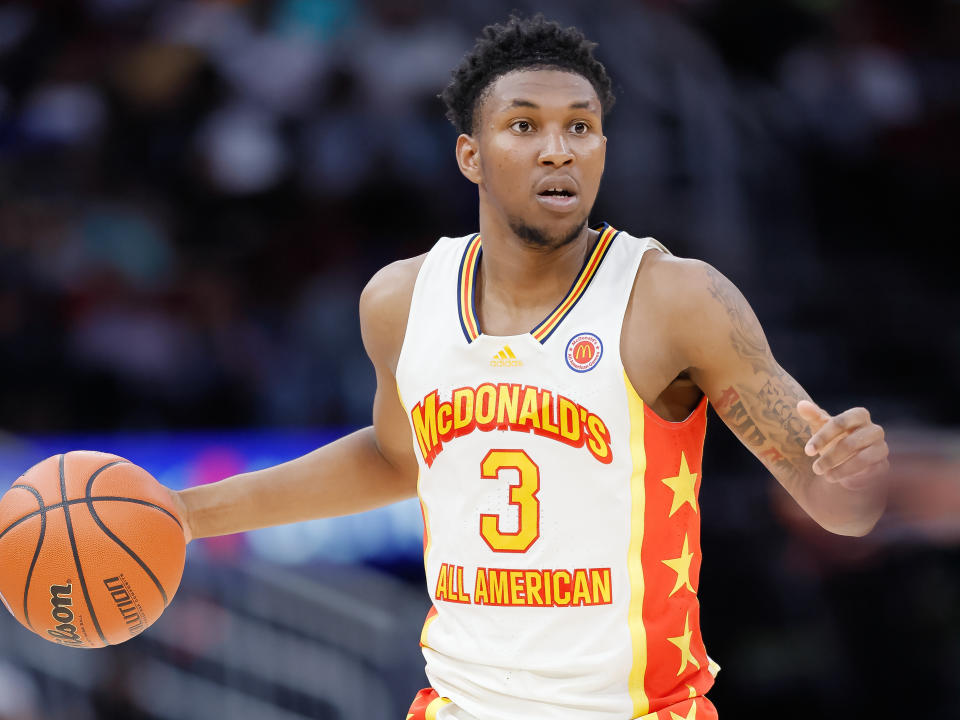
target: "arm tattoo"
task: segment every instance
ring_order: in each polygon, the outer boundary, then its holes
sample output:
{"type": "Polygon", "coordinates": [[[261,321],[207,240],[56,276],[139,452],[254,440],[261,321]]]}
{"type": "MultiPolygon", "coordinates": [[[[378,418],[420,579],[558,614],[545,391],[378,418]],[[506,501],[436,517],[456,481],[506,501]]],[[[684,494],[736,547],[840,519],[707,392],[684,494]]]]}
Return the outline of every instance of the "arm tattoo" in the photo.
{"type": "Polygon", "coordinates": [[[739,355],[750,362],[755,372],[767,369],[772,361],[768,344],[758,322],[731,283],[711,267],[707,270],[710,281],[710,293],[724,308],[731,321],[733,328],[731,332],[731,342],[739,355]]]}
{"type": "Polygon", "coordinates": [[[714,407],[733,431],[780,477],[794,480],[809,473],[811,461],[805,454],[804,445],[811,435],[810,427],[796,412],[797,401],[810,398],[799,384],[775,362],[759,324],[746,302],[731,284],[716,271],[709,267],[710,293],[723,307],[731,321],[730,343],[738,355],[752,367],[757,383],[732,385],[723,390],[714,407]]]}
{"type": "Polygon", "coordinates": [[[804,445],[811,435],[809,427],[795,412],[796,401],[806,398],[806,394],[797,395],[787,394],[784,386],[770,379],[760,392],[742,384],[725,388],[714,408],[731,428],[779,478],[796,479],[809,472],[811,461],[804,453],[804,445]]]}

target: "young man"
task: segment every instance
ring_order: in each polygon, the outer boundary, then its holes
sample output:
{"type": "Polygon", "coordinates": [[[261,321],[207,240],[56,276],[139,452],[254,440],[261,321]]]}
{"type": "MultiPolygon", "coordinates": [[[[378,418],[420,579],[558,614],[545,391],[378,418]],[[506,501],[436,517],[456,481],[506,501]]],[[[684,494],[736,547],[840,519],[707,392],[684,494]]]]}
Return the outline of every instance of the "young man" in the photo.
{"type": "Polygon", "coordinates": [[[717,714],[706,695],[718,668],[703,648],[696,595],[700,563],[698,495],[707,398],[733,431],[816,521],[832,532],[862,536],[882,513],[887,450],[882,431],[861,407],[831,417],[776,363],[752,310],[731,282],[703,262],[672,257],[658,242],[587,222],[603,174],[606,146],[601,120],[613,102],[609,78],[582,34],[536,18],[487,27],[443,94],[459,136],[455,152],[462,174],[479,188],[479,234],[440,240],[428,254],[387,266],[370,281],[361,298],[362,335],[378,379],[373,425],[289,463],[184,491],[178,497],[193,538],[369,509],[418,494],[424,509],[426,582],[434,603],[421,635],[430,687],[419,694],[407,718],[482,720],[640,718],[708,720],[717,714]]]}

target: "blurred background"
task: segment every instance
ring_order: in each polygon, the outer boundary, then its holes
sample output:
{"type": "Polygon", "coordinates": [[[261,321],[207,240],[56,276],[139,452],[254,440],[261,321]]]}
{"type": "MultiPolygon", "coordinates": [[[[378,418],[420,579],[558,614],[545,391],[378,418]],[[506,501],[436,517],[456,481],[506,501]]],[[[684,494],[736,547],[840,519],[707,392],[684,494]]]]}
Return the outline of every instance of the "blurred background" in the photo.
{"type": "MultiPolygon", "coordinates": [[[[436,96],[482,26],[518,9],[582,27],[613,77],[619,102],[606,123],[609,161],[593,220],[658,238],[679,255],[703,258],[732,278],[750,299],[782,364],[831,412],[864,404],[889,431],[894,481],[890,512],[867,539],[834,538],[810,523],[714,416],[708,437],[701,499],[705,561],[701,577],[702,626],[710,653],[724,667],[710,696],[726,718],[960,716],[960,288],[952,261],[960,174],[960,4],[957,0],[553,0],[549,3],[493,0],[266,0],[0,2],[0,478],[11,483],[34,462],[63,450],[89,448],[124,454],[173,487],[185,487],[292,458],[369,421],[374,375],[360,344],[356,302],[368,277],[387,262],[426,251],[439,236],[476,230],[476,190],[455,169],[453,132],[436,96]]],[[[423,585],[420,512],[414,501],[364,515],[194,543],[178,599],[151,631],[124,646],[85,655],[41,642],[5,614],[0,619],[0,720],[400,718],[424,680],[417,640],[429,601],[423,585]]]]}

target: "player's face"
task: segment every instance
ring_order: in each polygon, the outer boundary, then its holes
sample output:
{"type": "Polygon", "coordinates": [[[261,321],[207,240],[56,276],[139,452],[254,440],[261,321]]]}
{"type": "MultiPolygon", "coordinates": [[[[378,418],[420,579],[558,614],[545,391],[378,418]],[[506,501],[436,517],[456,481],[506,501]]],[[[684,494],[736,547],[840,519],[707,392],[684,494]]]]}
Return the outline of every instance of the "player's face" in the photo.
{"type": "Polygon", "coordinates": [[[591,83],[582,76],[571,72],[538,69],[515,71],[496,80],[488,89],[480,103],[474,136],[461,136],[458,148],[461,170],[480,187],[481,211],[486,221],[507,228],[529,245],[547,249],[559,247],[574,240],[583,230],[596,197],[604,167],[606,140],[602,133],[600,101],[591,83]]]}

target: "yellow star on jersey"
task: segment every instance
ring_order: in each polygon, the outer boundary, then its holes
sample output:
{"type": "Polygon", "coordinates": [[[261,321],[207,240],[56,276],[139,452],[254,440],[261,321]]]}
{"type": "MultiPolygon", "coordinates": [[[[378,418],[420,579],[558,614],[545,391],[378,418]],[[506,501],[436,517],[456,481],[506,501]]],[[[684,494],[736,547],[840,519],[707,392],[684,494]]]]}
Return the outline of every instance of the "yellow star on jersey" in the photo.
{"type": "Polygon", "coordinates": [[[670,712],[671,720],[696,720],[696,702],[691,704],[690,710],[685,717],[675,714],[677,713],[670,712]]]}
{"type": "Polygon", "coordinates": [[[681,556],[675,559],[662,560],[661,562],[671,568],[677,575],[675,586],[668,596],[671,597],[684,586],[692,592],[695,592],[690,581],[690,565],[695,553],[689,552],[689,536],[685,534],[681,556]]]}
{"type": "Polygon", "coordinates": [[[698,512],[696,501],[695,488],[698,474],[690,472],[685,456],[685,452],[681,451],[680,468],[677,476],[664,478],[661,480],[673,491],[674,495],[669,515],[670,517],[685,503],[689,503],[695,512],[698,512]]]}
{"type": "Polygon", "coordinates": [[[700,664],[690,651],[690,644],[692,636],[692,632],[689,626],[689,610],[685,622],[684,633],[680,636],[667,638],[669,642],[674,644],[681,650],[681,665],[677,674],[678,678],[686,668],[688,664],[692,664],[698,669],[700,669],[700,664]]]}

